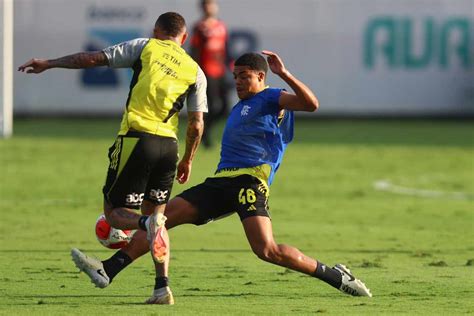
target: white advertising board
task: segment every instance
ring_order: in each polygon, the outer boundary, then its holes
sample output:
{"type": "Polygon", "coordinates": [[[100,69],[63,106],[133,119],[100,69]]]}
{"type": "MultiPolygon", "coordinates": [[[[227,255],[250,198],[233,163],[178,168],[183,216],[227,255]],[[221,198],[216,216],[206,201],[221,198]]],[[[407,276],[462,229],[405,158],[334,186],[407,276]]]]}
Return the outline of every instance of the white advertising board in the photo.
{"type": "MultiPolygon", "coordinates": [[[[321,115],[457,115],[461,116],[474,115],[474,0],[292,0],[220,0],[220,17],[227,23],[231,37],[231,52],[235,57],[248,50],[257,51],[268,49],[280,53],[288,69],[315,91],[321,103],[321,115]]],[[[53,58],[85,50],[97,50],[112,44],[137,37],[149,37],[157,15],[167,11],[178,11],[185,17],[190,27],[199,17],[198,1],[182,0],[154,1],[100,0],[15,0],[15,67],[32,57],[53,58]]],[[[15,112],[34,115],[59,114],[121,114],[126,99],[131,71],[104,69],[90,70],[52,70],[38,76],[15,73],[15,112]]],[[[271,85],[286,87],[277,77],[270,75],[268,81],[271,85]]]]}

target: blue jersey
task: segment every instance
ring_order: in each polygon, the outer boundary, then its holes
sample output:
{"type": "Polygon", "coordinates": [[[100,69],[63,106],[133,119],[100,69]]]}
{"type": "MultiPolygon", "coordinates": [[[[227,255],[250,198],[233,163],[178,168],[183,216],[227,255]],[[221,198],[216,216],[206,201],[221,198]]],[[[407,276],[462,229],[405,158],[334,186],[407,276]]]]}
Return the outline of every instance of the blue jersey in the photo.
{"type": "Polygon", "coordinates": [[[286,146],[293,138],[294,117],[292,111],[284,110],[284,117],[279,117],[279,99],[282,89],[268,88],[248,99],[239,101],[233,108],[228,118],[222,139],[221,158],[215,175],[225,176],[234,171],[234,175],[245,173],[249,173],[256,176],[270,184],[281,163],[286,146]]]}

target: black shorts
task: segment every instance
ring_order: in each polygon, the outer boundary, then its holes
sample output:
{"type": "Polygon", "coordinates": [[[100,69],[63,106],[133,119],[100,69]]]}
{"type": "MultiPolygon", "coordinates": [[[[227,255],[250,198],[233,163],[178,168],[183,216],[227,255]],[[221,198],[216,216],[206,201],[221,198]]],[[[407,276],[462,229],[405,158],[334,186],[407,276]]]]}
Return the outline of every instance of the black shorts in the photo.
{"type": "Polygon", "coordinates": [[[270,217],[268,206],[268,192],[267,188],[259,179],[249,175],[243,175],[235,177],[229,177],[207,178],[204,182],[185,191],[178,195],[192,204],[198,209],[199,215],[198,221],[193,224],[200,225],[230,215],[235,212],[237,212],[241,220],[253,216],[263,216],[270,217]]]}
{"type": "Polygon", "coordinates": [[[176,171],[176,166],[178,158],[178,147],[177,140],[173,138],[160,136],[139,132],[130,132],[123,136],[118,136],[115,142],[109,149],[109,166],[106,180],[103,190],[105,200],[114,207],[123,207],[139,209],[143,200],[148,200],[158,205],[167,203],[170,196],[176,171]]]}

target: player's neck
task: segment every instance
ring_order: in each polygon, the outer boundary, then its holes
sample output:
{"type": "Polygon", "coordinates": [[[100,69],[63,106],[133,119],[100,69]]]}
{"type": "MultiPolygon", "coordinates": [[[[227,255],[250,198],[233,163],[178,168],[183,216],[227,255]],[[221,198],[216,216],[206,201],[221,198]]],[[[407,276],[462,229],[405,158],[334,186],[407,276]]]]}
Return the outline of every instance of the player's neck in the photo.
{"type": "Polygon", "coordinates": [[[258,88],[252,91],[250,91],[250,94],[245,98],[241,100],[246,100],[251,98],[265,90],[268,87],[264,86],[259,88],[258,88]]]}
{"type": "Polygon", "coordinates": [[[159,36],[155,37],[155,38],[162,41],[166,41],[166,40],[176,43],[178,45],[180,45],[180,43],[178,39],[174,37],[164,36],[159,36]]]}
{"type": "Polygon", "coordinates": [[[173,42],[181,46],[182,42],[181,44],[182,37],[179,35],[175,37],[167,35],[166,33],[162,32],[159,28],[155,28],[154,31],[154,38],[155,38],[162,41],[168,40],[173,42]]]}
{"type": "Polygon", "coordinates": [[[203,21],[203,22],[208,23],[212,23],[218,20],[217,16],[204,16],[203,21]]]}
{"type": "Polygon", "coordinates": [[[254,90],[256,91],[254,95],[255,95],[263,91],[267,88],[267,86],[265,83],[261,85],[257,88],[254,90]]]}

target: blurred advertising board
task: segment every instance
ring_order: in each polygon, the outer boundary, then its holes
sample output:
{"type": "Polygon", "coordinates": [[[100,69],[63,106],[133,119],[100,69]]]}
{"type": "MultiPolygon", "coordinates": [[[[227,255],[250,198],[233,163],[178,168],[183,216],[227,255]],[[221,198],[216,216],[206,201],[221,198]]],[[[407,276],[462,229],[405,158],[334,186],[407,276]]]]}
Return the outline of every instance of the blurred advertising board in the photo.
{"type": "MultiPolygon", "coordinates": [[[[229,27],[231,54],[235,57],[246,51],[272,50],[280,54],[288,69],[314,90],[320,99],[322,115],[365,116],[407,116],[430,115],[474,116],[474,0],[295,0],[291,1],[281,0],[220,0],[220,16],[229,27]]],[[[57,57],[83,50],[98,50],[106,46],[137,37],[149,37],[157,16],[165,11],[178,11],[186,18],[189,28],[200,18],[198,1],[183,0],[151,1],[104,0],[98,1],[80,0],[15,0],[15,66],[33,57],[57,57]]],[[[131,76],[131,71],[102,68],[91,70],[57,70],[46,72],[39,78],[19,73],[15,74],[15,112],[19,114],[44,115],[53,114],[121,114],[125,102],[131,76]]],[[[285,86],[277,77],[270,75],[268,81],[272,86],[285,86]]]]}

